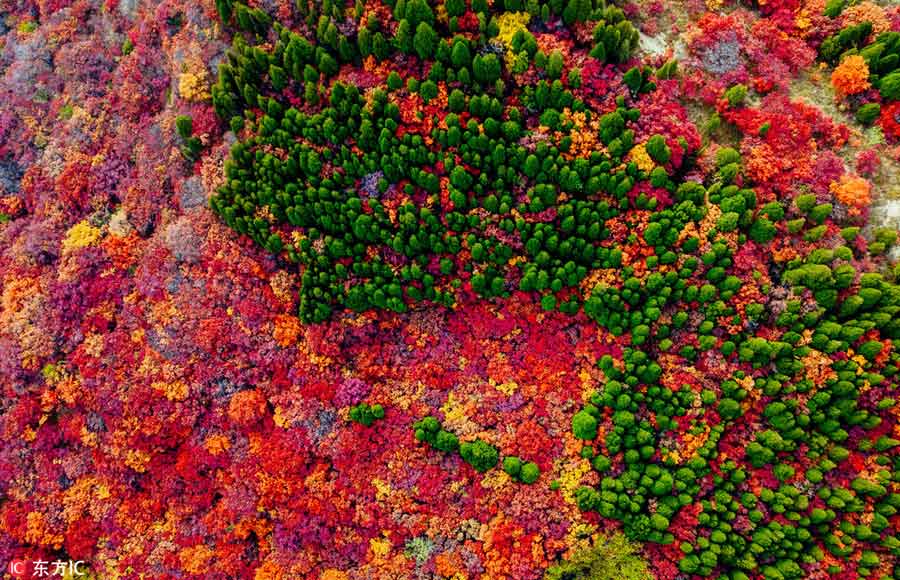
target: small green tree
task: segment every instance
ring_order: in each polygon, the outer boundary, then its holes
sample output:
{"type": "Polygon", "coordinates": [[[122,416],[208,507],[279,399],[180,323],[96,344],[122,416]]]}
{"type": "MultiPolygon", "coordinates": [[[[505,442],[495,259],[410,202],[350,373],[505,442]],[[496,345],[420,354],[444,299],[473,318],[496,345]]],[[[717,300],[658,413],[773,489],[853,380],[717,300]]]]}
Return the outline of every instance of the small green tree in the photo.
{"type": "Polygon", "coordinates": [[[430,25],[434,24],[435,19],[433,11],[426,0],[409,0],[406,4],[404,18],[409,21],[412,28],[416,28],[418,24],[424,22],[430,25]]]}
{"type": "Polygon", "coordinates": [[[451,62],[454,68],[457,70],[470,67],[472,60],[471,54],[467,42],[459,36],[454,43],[451,53],[451,62]]]}
{"type": "Polygon", "coordinates": [[[597,435],[597,431],[598,423],[595,417],[586,411],[582,410],[574,415],[572,421],[572,427],[574,435],[579,439],[586,440],[593,440],[597,435]]]}
{"type": "Polygon", "coordinates": [[[532,462],[529,462],[522,465],[519,475],[519,479],[526,484],[532,484],[537,480],[540,474],[540,470],[536,463],[532,462]]]}
{"type": "Polygon", "coordinates": [[[413,39],[413,33],[409,21],[405,19],[402,19],[399,24],[393,40],[395,47],[400,51],[406,53],[411,52],[413,39]]]}
{"type": "Polygon", "coordinates": [[[660,135],[655,135],[649,138],[645,146],[648,154],[654,161],[660,164],[668,163],[671,157],[671,152],[665,141],[664,137],[660,135]]]}
{"type": "Polygon", "coordinates": [[[557,49],[550,54],[547,66],[547,74],[549,78],[554,79],[561,78],[564,65],[563,54],[557,49]]]}
{"type": "Polygon", "coordinates": [[[473,65],[473,71],[476,80],[484,84],[490,84],[500,78],[501,70],[501,66],[500,61],[495,54],[476,55],[473,65]]]}
{"type": "Polygon", "coordinates": [[[413,42],[414,49],[421,59],[425,60],[429,59],[433,55],[437,38],[436,34],[432,27],[427,22],[421,22],[417,27],[413,42]]]}
{"type": "Polygon", "coordinates": [[[459,113],[465,110],[466,106],[466,98],[464,93],[458,89],[453,89],[448,98],[448,106],[451,112],[455,113],[459,113]]]}
{"type": "Polygon", "coordinates": [[[568,25],[571,25],[577,22],[582,22],[586,21],[590,18],[592,11],[592,4],[591,0],[569,0],[562,14],[564,22],[568,25]]]}
{"type": "Polygon", "coordinates": [[[191,116],[179,115],[176,119],[176,130],[180,137],[185,140],[189,139],[193,133],[193,124],[191,116]]]}
{"type": "Polygon", "coordinates": [[[466,9],[466,4],[465,0],[445,0],[444,5],[446,11],[448,16],[452,17],[456,16],[460,16],[464,14],[466,9]]]}
{"type": "Polygon", "coordinates": [[[361,424],[367,427],[372,425],[375,421],[384,417],[385,413],[382,405],[376,404],[371,406],[365,403],[361,403],[361,404],[351,407],[349,413],[349,418],[353,421],[361,424]]]}
{"type": "Polygon", "coordinates": [[[605,10],[594,31],[594,47],[591,52],[591,56],[605,62],[616,63],[621,63],[626,61],[637,47],[639,40],[639,33],[625,16],[622,10],[614,6],[609,6],[605,10]]]}
{"type": "Polygon", "coordinates": [[[399,90],[403,85],[403,81],[399,74],[395,71],[391,71],[387,78],[386,82],[389,89],[393,91],[399,90]]]}

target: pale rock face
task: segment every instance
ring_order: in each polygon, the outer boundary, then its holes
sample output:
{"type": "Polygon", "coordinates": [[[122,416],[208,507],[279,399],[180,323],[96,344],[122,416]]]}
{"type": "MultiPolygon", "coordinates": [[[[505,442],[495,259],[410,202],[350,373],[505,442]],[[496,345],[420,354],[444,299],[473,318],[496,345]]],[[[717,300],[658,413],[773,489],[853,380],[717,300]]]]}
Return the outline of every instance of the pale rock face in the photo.
{"type": "MultiPolygon", "coordinates": [[[[900,199],[892,199],[889,198],[876,201],[872,206],[870,214],[871,222],[871,227],[875,228],[884,227],[900,229],[900,199]]],[[[900,259],[900,245],[894,245],[889,252],[889,255],[892,260],[896,260],[900,259]]]]}
{"type": "Polygon", "coordinates": [[[190,218],[186,216],[183,216],[168,226],[165,231],[164,242],[166,246],[172,253],[174,257],[180,261],[194,263],[198,261],[201,254],[201,238],[194,232],[190,218]]]}
{"type": "Polygon", "coordinates": [[[127,215],[123,208],[119,208],[111,217],[108,226],[109,232],[114,235],[121,237],[126,237],[134,230],[128,220],[127,215]]]}
{"type": "Polygon", "coordinates": [[[24,172],[15,161],[6,161],[0,160],[0,196],[5,195],[12,195],[18,192],[20,187],[21,178],[24,172]]]}
{"type": "Polygon", "coordinates": [[[662,32],[654,36],[650,36],[641,32],[639,36],[639,47],[640,51],[646,54],[654,56],[665,55],[671,47],[673,51],[673,57],[681,62],[688,57],[686,47],[680,38],[672,39],[669,34],[662,32]]]}
{"type": "Polygon", "coordinates": [[[121,14],[127,18],[132,19],[136,16],[137,10],[140,4],[140,0],[121,0],[118,4],[118,8],[121,14]]]}
{"type": "Polygon", "coordinates": [[[197,175],[187,179],[181,184],[181,188],[178,197],[180,205],[184,209],[192,208],[202,205],[206,202],[206,195],[201,178],[197,175]]]}

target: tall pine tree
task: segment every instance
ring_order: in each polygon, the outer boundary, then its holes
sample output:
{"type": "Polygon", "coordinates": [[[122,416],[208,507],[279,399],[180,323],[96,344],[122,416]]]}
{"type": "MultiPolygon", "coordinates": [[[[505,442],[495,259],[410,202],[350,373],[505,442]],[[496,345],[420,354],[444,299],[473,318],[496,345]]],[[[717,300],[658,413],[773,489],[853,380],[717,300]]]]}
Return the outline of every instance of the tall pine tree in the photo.
{"type": "Polygon", "coordinates": [[[563,20],[567,25],[571,25],[577,22],[583,22],[588,20],[591,16],[593,9],[591,0],[569,0],[567,5],[563,12],[563,20]]]}

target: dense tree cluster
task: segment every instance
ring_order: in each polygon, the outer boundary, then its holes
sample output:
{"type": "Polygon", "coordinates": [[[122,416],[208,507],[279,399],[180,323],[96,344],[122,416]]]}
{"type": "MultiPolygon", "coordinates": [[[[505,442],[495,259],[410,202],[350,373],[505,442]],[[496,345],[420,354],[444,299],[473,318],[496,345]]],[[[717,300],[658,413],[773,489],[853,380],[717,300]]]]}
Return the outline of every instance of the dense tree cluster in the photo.
{"type": "MultiPolygon", "coordinates": [[[[227,181],[210,204],[226,223],[278,256],[302,265],[301,319],[319,323],[340,309],[405,311],[418,301],[450,306],[469,291],[481,297],[504,297],[517,290],[536,295],[544,309],[586,315],[616,339],[616,352],[598,361],[607,381],[571,419],[573,435],[584,443],[581,454],[602,477],[598,486],[583,486],[575,493],[579,507],[622,522],[628,539],[673,544],[672,522],[687,506],[698,506],[696,541],[680,544],[682,573],[740,579],[759,573],[771,580],[803,577],[805,566],[824,559],[823,547],[866,576],[900,545],[888,522],[900,504],[888,484],[898,482],[897,440],[877,432],[893,399],[870,401],[872,389],[896,381],[899,360],[889,341],[900,338],[900,289],[889,275],[859,271],[855,264],[885,250],[896,240],[884,233],[867,248],[856,225],[811,194],[764,203],[743,174],[744,161],[737,150],[722,146],[704,180],[684,178],[694,152],[685,139],[662,134],[638,135],[641,96],[657,90],[657,82],[676,74],[676,66],[627,68],[615,106],[599,112],[577,96],[582,74],[558,51],[542,52],[530,26],[589,26],[594,31],[584,57],[614,64],[627,62],[638,35],[619,8],[591,1],[446,0],[443,19],[425,0],[388,2],[392,22],[379,21],[356,4],[354,27],[344,26],[345,13],[333,2],[305,6],[296,31],[268,21],[243,5],[219,3],[222,16],[240,28],[212,93],[216,110],[241,137],[225,167],[227,181]],[[737,267],[743,247],[765,251],[780,237],[818,247],[776,263],[764,274],[737,267]],[[713,388],[666,384],[665,369],[710,363],[733,366],[734,373],[713,388]],[[364,92],[341,78],[341,67],[368,58],[391,65],[383,83],[364,92]],[[728,433],[742,429],[749,404],[768,397],[759,428],[735,456],[720,457],[728,433]],[[850,454],[850,443],[877,468],[844,487],[834,475],[850,454]],[[503,45],[498,18],[505,12],[526,11],[532,20],[503,45]],[[669,438],[687,423],[698,444],[682,455],[669,438]],[[809,361],[828,360],[826,378],[815,381],[806,376],[809,361]],[[751,470],[770,471],[776,485],[750,485],[751,470]],[[793,457],[798,454],[816,466],[798,474],[793,457]],[[596,141],[586,149],[575,143],[585,133],[596,141]],[[411,101],[424,103],[417,111],[400,110],[411,101]]],[[[825,40],[820,55],[830,63],[855,50],[865,57],[884,99],[891,99],[898,40],[888,33],[866,47],[871,25],[864,23],[825,40]]],[[[480,473],[501,464],[499,449],[480,439],[462,442],[431,415],[415,423],[415,438],[440,451],[456,453],[480,473]]],[[[502,469],[518,482],[533,483],[541,475],[536,463],[502,457],[502,469]]],[[[742,107],[749,88],[736,84],[722,95],[729,108],[742,107]]],[[[374,408],[355,407],[350,417],[366,425],[376,418],[374,408]]],[[[878,113],[859,108],[864,119],[878,113]]]]}
{"type": "MultiPolygon", "coordinates": [[[[844,228],[838,246],[819,249],[789,262],[780,277],[795,297],[779,312],[770,311],[771,304],[745,303],[743,316],[736,307],[743,280],[729,273],[734,254],[718,235],[734,231],[756,243],[767,243],[781,227],[817,241],[834,208],[810,195],[799,195],[789,208],[776,201],[759,207],[753,190],[728,183],[741,159],[736,150],[719,151],[719,180],[704,190],[700,184],[682,184],[672,207],[656,212],[642,234],[647,243],[656,247],[656,264],[680,262],[682,270],[636,278],[629,267],[622,270],[622,284],[596,287],[584,310],[616,335],[625,335],[642,350],[625,348],[620,366],[608,354],[599,361],[608,382],[572,420],[573,435],[587,443],[583,454],[603,477],[599,488],[583,487],[576,494],[581,507],[624,522],[628,538],[664,543],[674,541],[667,529],[674,512],[701,499],[700,526],[710,531],[695,544],[683,544],[682,572],[707,576],[724,567],[734,579],[762,569],[765,578],[803,578],[798,562],[809,564],[822,558],[819,541],[835,556],[845,557],[855,552],[854,539],[896,550],[900,539],[886,530],[898,496],[886,493],[884,485],[898,480],[898,458],[887,453],[899,443],[886,435],[863,447],[882,468],[875,480],[856,479],[849,490],[823,484],[848,456],[849,429],[876,430],[884,421],[877,413],[859,407],[860,394],[898,375],[897,356],[877,371],[872,367],[886,345],[869,337],[900,338],[900,287],[876,273],[859,273],[851,264],[857,251],[842,242],[856,240],[858,228],[844,228]],[[708,436],[694,457],[679,463],[658,444],[693,404],[696,396],[688,387],[676,392],[659,385],[662,369],[653,357],[671,350],[673,335],[692,333],[697,342],[682,347],[677,355],[690,362],[714,348],[755,368],[772,369],[766,377],[752,378],[742,370],[720,385],[720,393],[704,390],[698,403],[712,416],[707,423],[708,436]],[[741,420],[751,391],[773,399],[762,415],[767,424],[746,446],[745,455],[718,465],[718,444],[724,433],[741,420]],[[710,250],[701,254],[697,237],[678,238],[680,230],[706,215],[705,202],[718,205],[717,227],[709,233],[710,250]],[[812,355],[856,352],[859,356],[833,362],[834,377],[821,386],[814,383],[804,362],[812,355]],[[744,484],[748,476],[738,462],[745,459],[753,468],[771,467],[780,486],[753,493],[744,484]],[[801,450],[816,465],[799,475],[787,458],[801,450]],[[594,448],[599,421],[611,413],[613,430],[594,448]],[[745,331],[720,339],[723,319],[743,324],[745,331]],[[754,332],[760,323],[774,323],[780,338],[763,338],[754,332]],[[750,530],[735,530],[731,522],[741,513],[753,524],[750,530]],[[712,473],[715,487],[706,497],[699,482],[712,473]],[[868,513],[872,524],[852,526],[857,513],[868,513]],[[798,486],[812,486],[821,502],[813,502],[798,486]],[[785,514],[791,526],[768,519],[767,514],[785,514]],[[624,471],[615,466],[612,457],[622,457],[624,471]],[[646,349],[647,337],[653,337],[654,348],[646,349]]],[[[857,566],[861,574],[870,573],[880,562],[874,552],[857,566]]],[[[895,405],[892,398],[874,401],[878,410],[895,405]]]]}
{"type": "MultiPolygon", "coordinates": [[[[348,38],[341,35],[323,7],[312,40],[276,24],[274,50],[267,52],[237,36],[213,92],[216,109],[238,131],[249,123],[254,133],[234,147],[226,171],[228,181],[211,204],[231,226],[270,249],[304,265],[302,319],[321,322],[338,306],[360,311],[373,307],[404,311],[409,303],[422,300],[448,305],[455,301],[462,281],[468,278],[472,291],[484,296],[505,296],[516,288],[543,293],[550,308],[556,305],[555,291],[576,286],[592,267],[615,267],[616,252],[600,244],[605,236],[602,223],[616,214],[615,206],[591,197],[601,192],[614,193],[620,200],[641,176],[635,166],[616,170],[633,142],[633,133],[625,130],[624,120],[635,120],[638,110],[624,108],[609,120],[604,134],[614,147],[612,156],[597,154],[588,159],[569,159],[570,140],[543,141],[531,152],[519,139],[533,128],[534,118],[554,130],[567,131],[566,110],[593,115],[560,80],[562,61],[539,53],[531,33],[520,31],[513,40],[513,49],[532,61],[546,61],[547,78],[520,90],[525,107],[504,104],[513,88],[502,76],[502,57],[479,48],[479,44],[440,28],[428,3],[399,1],[392,6],[398,29],[378,58],[388,58],[395,50],[435,60],[427,79],[402,79],[395,70],[366,103],[355,86],[329,81],[342,62],[352,62],[371,53],[361,37],[348,49],[341,48],[348,38]],[[416,92],[427,102],[437,97],[437,83],[447,84],[449,109],[428,136],[400,130],[400,111],[394,100],[395,92],[416,92]],[[284,92],[301,95],[306,103],[321,105],[316,113],[303,112],[284,103],[284,92]],[[385,195],[405,200],[394,213],[383,205],[385,195]],[[549,209],[560,216],[553,223],[531,217],[549,209]],[[355,193],[361,182],[372,183],[364,197],[355,193]],[[390,264],[396,255],[403,258],[399,271],[390,264]],[[516,256],[525,258],[512,269],[508,264],[516,256]],[[302,232],[300,238],[286,235],[287,229],[302,232]],[[259,215],[259,207],[267,208],[268,219],[259,215]],[[472,258],[461,264],[461,251],[472,258]]],[[[617,8],[596,8],[622,31],[635,34],[617,8]]],[[[591,1],[571,4],[579,19],[595,13],[591,1]]],[[[479,42],[489,47],[496,30],[486,23],[479,42]]],[[[379,24],[369,18],[364,29],[377,36],[379,24]]],[[[578,307],[574,296],[559,307],[574,312],[578,307]]],[[[611,49],[622,60],[633,45],[611,49]]]]}

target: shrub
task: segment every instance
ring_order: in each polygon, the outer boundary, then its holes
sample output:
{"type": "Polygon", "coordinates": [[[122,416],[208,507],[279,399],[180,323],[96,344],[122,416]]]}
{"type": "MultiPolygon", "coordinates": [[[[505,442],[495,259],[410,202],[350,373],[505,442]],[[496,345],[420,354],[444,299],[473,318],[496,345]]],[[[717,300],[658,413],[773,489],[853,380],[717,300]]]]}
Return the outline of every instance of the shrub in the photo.
{"type": "Polygon", "coordinates": [[[839,32],[825,39],[822,43],[819,50],[820,57],[828,63],[833,64],[837,62],[842,54],[848,50],[854,48],[860,48],[872,32],[873,26],[871,22],[866,21],[856,25],[845,28],[839,32]]]}
{"type": "Polygon", "coordinates": [[[777,232],[775,225],[765,217],[759,217],[752,225],[750,231],[750,236],[755,242],[764,244],[774,239],[777,232]]]}
{"type": "Polygon", "coordinates": [[[179,115],[176,119],[176,129],[179,136],[184,140],[189,139],[193,133],[193,122],[191,116],[179,115]]]}
{"type": "Polygon", "coordinates": [[[871,361],[881,352],[883,348],[883,344],[880,342],[872,340],[873,341],[868,341],[860,346],[859,353],[867,359],[871,361]]]}
{"type": "Polygon", "coordinates": [[[588,20],[592,14],[593,8],[591,0],[568,0],[565,8],[562,14],[564,22],[569,26],[577,22],[583,22],[588,20]]]}
{"type": "Polygon", "coordinates": [[[592,466],[597,472],[603,473],[609,470],[611,466],[611,460],[605,456],[602,455],[598,455],[593,458],[592,462],[592,466]]]}
{"type": "Polygon", "coordinates": [[[840,64],[833,72],[831,78],[832,85],[836,93],[840,96],[845,96],[854,95],[868,90],[870,86],[869,81],[869,69],[864,57],[857,55],[850,55],[842,60],[840,64]]]}
{"type": "Polygon", "coordinates": [[[848,0],[828,0],[825,9],[824,14],[830,18],[836,18],[842,13],[845,8],[847,4],[848,0]]]}
{"type": "Polygon", "coordinates": [[[557,49],[550,54],[547,66],[547,76],[551,79],[556,79],[561,78],[564,64],[562,53],[557,49]]]}
{"type": "Polygon", "coordinates": [[[638,67],[633,67],[627,71],[623,77],[623,81],[633,94],[650,92],[655,86],[650,80],[651,69],[638,67]]]}
{"type": "Polygon", "coordinates": [[[461,457],[475,469],[480,472],[485,472],[492,468],[498,463],[499,457],[499,453],[495,447],[481,440],[474,440],[476,441],[462,443],[459,448],[461,457]]]}
{"type": "Polygon", "coordinates": [[[721,147],[716,153],[716,165],[720,168],[732,164],[741,164],[741,157],[738,151],[731,147],[721,147]]]}
{"type": "Polygon", "coordinates": [[[544,576],[544,580],[652,580],[653,576],[650,572],[647,563],[639,556],[639,547],[631,543],[622,533],[609,536],[600,536],[588,547],[577,552],[570,558],[549,567],[544,576]]]}
{"type": "Polygon", "coordinates": [[[794,201],[796,206],[799,211],[803,213],[807,213],[811,211],[816,204],[816,198],[815,194],[803,194],[796,197],[794,201]]]}
{"type": "Polygon", "coordinates": [[[879,90],[883,99],[887,101],[895,101],[900,100],[900,71],[896,71],[883,77],[879,84],[879,90]]]}
{"type": "Polygon", "coordinates": [[[509,475],[514,478],[518,477],[520,472],[522,468],[522,464],[521,460],[517,457],[513,456],[509,456],[504,458],[502,465],[503,465],[503,470],[509,475]]]}
{"type": "Polygon", "coordinates": [[[469,49],[467,41],[459,36],[454,42],[451,54],[451,62],[454,68],[458,70],[467,68],[471,65],[472,61],[471,53],[469,49]]]}
{"type": "Polygon", "coordinates": [[[887,247],[893,246],[897,242],[898,236],[897,230],[890,228],[879,228],[875,230],[875,239],[877,243],[883,244],[887,247]]]}
{"type": "Polygon", "coordinates": [[[466,108],[466,96],[460,89],[453,89],[448,98],[448,107],[452,113],[458,113],[463,112],[466,108]]]}
{"type": "Polygon", "coordinates": [[[460,16],[464,14],[466,10],[466,4],[465,0],[445,0],[444,5],[446,11],[448,16],[452,17],[456,16],[460,16]]]}
{"type": "Polygon", "coordinates": [[[420,84],[419,91],[420,95],[426,103],[437,97],[439,90],[435,82],[430,80],[426,80],[420,84]]]}
{"type": "Polygon", "coordinates": [[[721,215],[718,220],[716,225],[716,229],[721,232],[724,233],[730,232],[736,230],[738,226],[739,214],[735,212],[728,212],[721,215]]]}
{"type": "Polygon", "coordinates": [[[434,448],[440,451],[449,452],[453,452],[457,451],[459,447],[458,438],[452,433],[442,429],[436,434],[433,444],[434,448]]]}
{"type": "Polygon", "coordinates": [[[739,403],[733,399],[729,398],[725,398],[720,401],[718,408],[719,415],[725,420],[729,420],[734,419],[742,415],[742,410],[739,403]]]}
{"type": "Polygon", "coordinates": [[[900,441],[894,439],[887,436],[882,436],[876,441],[875,448],[878,452],[884,452],[894,448],[900,446],[900,441]]]}
{"type": "Polygon", "coordinates": [[[657,69],[656,73],[656,77],[661,80],[666,80],[671,79],[676,77],[678,70],[678,61],[674,59],[669,61],[657,69]]]}

